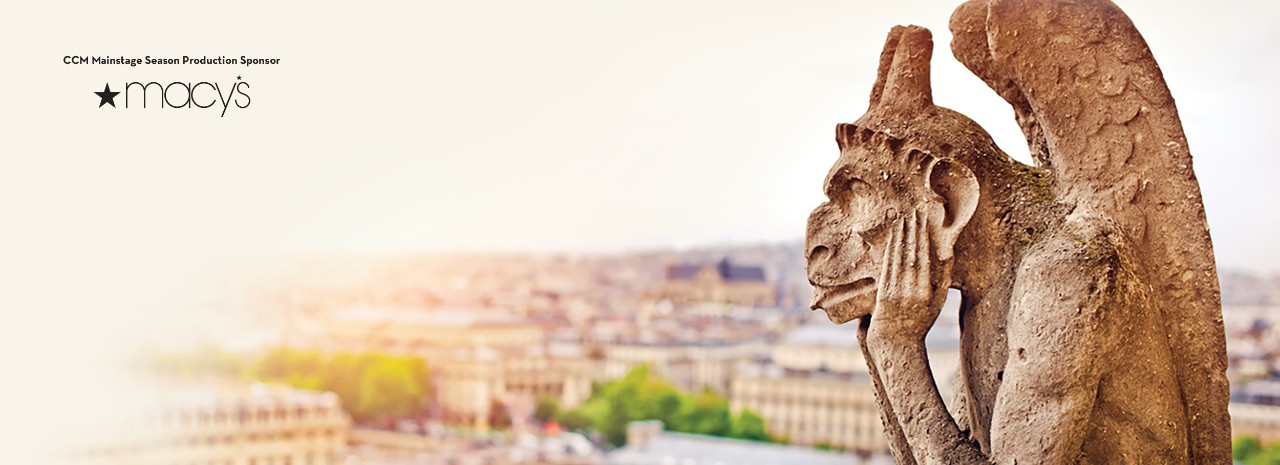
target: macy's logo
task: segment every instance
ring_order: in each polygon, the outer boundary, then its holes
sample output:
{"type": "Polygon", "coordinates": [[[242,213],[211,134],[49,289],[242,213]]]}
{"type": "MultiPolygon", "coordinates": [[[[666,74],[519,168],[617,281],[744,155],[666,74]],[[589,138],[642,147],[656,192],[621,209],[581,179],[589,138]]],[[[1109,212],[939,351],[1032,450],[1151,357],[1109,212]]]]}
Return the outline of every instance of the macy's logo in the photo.
{"type": "Polygon", "coordinates": [[[230,107],[244,109],[250,106],[251,99],[247,91],[251,85],[237,75],[236,81],[228,89],[221,85],[204,81],[195,83],[177,82],[166,84],[155,82],[129,82],[124,84],[123,91],[112,91],[109,83],[105,85],[103,91],[93,93],[99,97],[99,108],[108,105],[117,108],[116,100],[120,93],[124,94],[123,100],[124,109],[133,106],[160,108],[213,108],[221,110],[220,116],[225,116],[230,107]]]}

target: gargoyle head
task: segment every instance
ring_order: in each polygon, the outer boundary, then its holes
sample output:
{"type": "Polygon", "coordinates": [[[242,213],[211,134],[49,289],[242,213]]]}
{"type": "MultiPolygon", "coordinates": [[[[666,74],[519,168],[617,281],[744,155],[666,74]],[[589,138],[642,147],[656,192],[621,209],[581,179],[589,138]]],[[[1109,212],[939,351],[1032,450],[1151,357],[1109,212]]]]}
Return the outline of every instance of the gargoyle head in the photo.
{"type": "MultiPolygon", "coordinates": [[[[841,153],[822,185],[827,199],[809,215],[806,238],[807,272],[815,293],[811,308],[822,308],[834,323],[843,323],[870,314],[874,306],[890,231],[916,209],[928,217],[931,259],[941,263],[951,261],[956,241],[975,210],[979,194],[978,180],[966,166],[950,156],[957,150],[969,150],[972,144],[954,145],[945,141],[954,135],[936,132],[962,131],[970,136],[978,125],[956,113],[933,105],[929,83],[929,61],[932,45],[928,30],[916,27],[897,27],[891,32],[881,59],[880,72],[872,94],[870,110],[854,124],[839,124],[835,134],[841,153]]],[[[982,140],[991,141],[978,127],[982,140]]]]}

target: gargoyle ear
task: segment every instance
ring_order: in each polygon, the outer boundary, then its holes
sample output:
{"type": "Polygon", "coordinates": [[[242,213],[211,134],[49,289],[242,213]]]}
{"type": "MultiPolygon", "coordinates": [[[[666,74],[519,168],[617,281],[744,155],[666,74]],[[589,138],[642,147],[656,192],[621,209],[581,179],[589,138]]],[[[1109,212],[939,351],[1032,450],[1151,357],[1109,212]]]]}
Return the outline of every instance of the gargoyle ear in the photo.
{"type": "Polygon", "coordinates": [[[931,222],[934,226],[930,239],[937,249],[938,258],[943,261],[951,259],[956,241],[976,209],[980,194],[979,185],[975,176],[968,168],[951,158],[942,158],[934,161],[928,165],[925,172],[926,186],[929,190],[941,197],[943,201],[943,218],[930,218],[931,222]]]}

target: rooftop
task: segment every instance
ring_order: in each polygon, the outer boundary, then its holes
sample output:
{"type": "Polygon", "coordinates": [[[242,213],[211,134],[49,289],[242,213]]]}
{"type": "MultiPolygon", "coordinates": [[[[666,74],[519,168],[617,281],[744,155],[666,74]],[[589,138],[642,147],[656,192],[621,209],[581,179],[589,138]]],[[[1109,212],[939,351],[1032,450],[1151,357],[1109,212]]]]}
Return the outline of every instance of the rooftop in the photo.
{"type": "MultiPolygon", "coordinates": [[[[816,323],[801,326],[790,332],[782,339],[781,344],[786,345],[809,346],[845,347],[856,348],[858,344],[855,324],[838,325],[826,323],[816,323]]],[[[959,339],[949,332],[934,330],[926,334],[926,346],[930,349],[939,350],[959,348],[959,339]]]]}
{"type": "Polygon", "coordinates": [[[893,461],[885,457],[864,462],[855,455],[802,447],[689,434],[668,432],[662,432],[639,446],[628,445],[609,454],[609,462],[618,465],[790,465],[795,464],[818,465],[834,465],[889,464],[893,461]]]}
{"type": "Polygon", "coordinates": [[[672,281],[691,280],[705,268],[713,265],[722,280],[730,282],[766,282],[764,268],[757,266],[745,266],[733,264],[726,258],[714,265],[692,264],[680,264],[669,267],[667,271],[667,279],[672,281]]]}
{"type": "Polygon", "coordinates": [[[355,306],[340,310],[333,315],[332,319],[336,322],[363,324],[390,324],[408,326],[452,328],[468,328],[518,326],[533,326],[533,323],[522,317],[498,310],[484,309],[462,309],[458,308],[434,310],[425,310],[409,308],[366,306],[355,306]]]}

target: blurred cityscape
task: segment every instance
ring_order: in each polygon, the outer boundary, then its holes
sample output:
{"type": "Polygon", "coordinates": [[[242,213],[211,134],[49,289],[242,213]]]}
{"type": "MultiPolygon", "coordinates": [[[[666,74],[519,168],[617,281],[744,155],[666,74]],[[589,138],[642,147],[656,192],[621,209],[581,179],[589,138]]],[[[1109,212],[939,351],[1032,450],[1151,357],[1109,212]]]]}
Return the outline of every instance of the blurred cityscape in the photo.
{"type": "MultiPolygon", "coordinates": [[[[298,260],[271,274],[224,286],[210,305],[219,316],[206,338],[181,345],[141,348],[134,370],[156,387],[156,404],[95,441],[78,445],[68,456],[77,464],[203,464],[250,465],[356,464],[625,464],[629,465],[846,464],[892,464],[853,326],[836,326],[808,308],[810,295],[799,243],[775,244],[595,255],[517,254],[465,254],[316,257],[298,260]]],[[[1224,270],[1221,276],[1233,397],[1231,407],[1234,435],[1257,448],[1280,438],[1280,279],[1224,270]]],[[[955,302],[951,300],[926,342],[935,376],[948,402],[959,355],[955,302]]]]}

